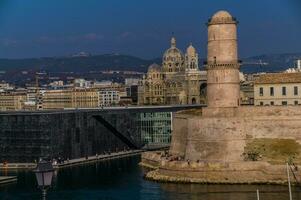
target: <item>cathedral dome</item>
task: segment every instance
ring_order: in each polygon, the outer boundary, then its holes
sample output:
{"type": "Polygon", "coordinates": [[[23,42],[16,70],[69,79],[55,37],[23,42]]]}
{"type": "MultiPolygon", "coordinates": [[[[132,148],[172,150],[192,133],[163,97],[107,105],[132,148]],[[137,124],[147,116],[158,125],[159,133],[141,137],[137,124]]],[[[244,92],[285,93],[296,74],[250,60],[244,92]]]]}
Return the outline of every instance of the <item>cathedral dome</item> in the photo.
{"type": "Polygon", "coordinates": [[[171,42],[171,47],[167,50],[165,52],[163,57],[163,61],[170,61],[179,62],[183,59],[183,55],[181,51],[176,47],[176,41],[174,37],[172,37],[171,42]]]}
{"type": "Polygon", "coordinates": [[[159,64],[154,63],[150,65],[148,69],[148,72],[160,72],[161,70],[161,66],[157,65],[159,64]]]}

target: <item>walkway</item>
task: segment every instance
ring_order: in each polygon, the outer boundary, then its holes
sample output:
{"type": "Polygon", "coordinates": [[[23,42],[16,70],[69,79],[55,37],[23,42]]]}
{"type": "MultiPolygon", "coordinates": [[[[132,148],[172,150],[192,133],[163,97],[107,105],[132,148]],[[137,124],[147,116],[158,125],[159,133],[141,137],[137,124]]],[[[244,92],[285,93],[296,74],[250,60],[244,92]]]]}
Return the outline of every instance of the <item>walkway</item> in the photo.
{"type": "MultiPolygon", "coordinates": [[[[125,151],[107,154],[104,154],[96,156],[90,156],[86,158],[85,157],[83,158],[72,159],[68,161],[66,160],[62,163],[52,166],[57,169],[64,167],[66,167],[78,165],[105,160],[113,159],[141,154],[144,150],[128,150],[130,151],[125,151]]],[[[33,169],[37,166],[36,165],[35,163],[9,163],[5,164],[1,163],[0,165],[0,169],[8,170],[27,169],[33,169]]]]}

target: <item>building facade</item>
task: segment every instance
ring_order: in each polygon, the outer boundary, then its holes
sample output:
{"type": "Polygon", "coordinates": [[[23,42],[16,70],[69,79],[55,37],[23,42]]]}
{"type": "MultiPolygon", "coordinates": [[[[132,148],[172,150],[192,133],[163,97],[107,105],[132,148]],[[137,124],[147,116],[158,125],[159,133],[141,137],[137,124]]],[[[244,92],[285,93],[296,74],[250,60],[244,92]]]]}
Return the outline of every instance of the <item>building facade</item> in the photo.
{"type": "Polygon", "coordinates": [[[144,112],[146,113],[141,113],[137,114],[138,124],[139,129],[141,133],[141,138],[143,142],[147,145],[158,144],[168,144],[171,142],[172,122],[172,112],[144,112]]]}
{"type": "Polygon", "coordinates": [[[0,96],[0,111],[7,111],[22,110],[24,107],[24,102],[25,102],[27,98],[26,94],[12,93],[1,93],[0,96]]]}
{"type": "Polygon", "coordinates": [[[76,108],[93,108],[98,107],[99,103],[99,94],[97,90],[95,89],[71,89],[67,90],[46,90],[42,92],[41,91],[40,98],[39,105],[38,105],[41,110],[46,110],[76,108]]]}
{"type": "Polygon", "coordinates": [[[39,98],[38,103],[38,109],[43,110],[63,109],[66,108],[72,108],[72,90],[47,90],[45,91],[41,91],[38,98],[39,98]]]}
{"type": "Polygon", "coordinates": [[[263,74],[258,77],[254,84],[254,104],[258,106],[279,105],[297,105],[301,104],[301,73],[299,72],[297,73],[279,73],[263,74]]]}
{"type": "Polygon", "coordinates": [[[72,107],[75,108],[93,108],[98,107],[99,103],[99,94],[97,90],[92,88],[90,89],[76,89],[72,91],[72,107]]]}
{"type": "Polygon", "coordinates": [[[119,91],[113,90],[102,90],[98,92],[99,96],[99,105],[98,105],[99,107],[108,106],[118,105],[118,104],[120,100],[119,91]]]}
{"type": "Polygon", "coordinates": [[[176,40],[173,36],[171,40],[171,47],[167,50],[165,52],[163,57],[162,66],[153,63],[148,69],[147,73],[139,83],[138,94],[138,105],[145,105],[178,104],[192,104],[205,103],[205,98],[202,98],[201,88],[201,84],[206,82],[206,72],[200,72],[198,65],[198,55],[195,49],[192,45],[188,46],[185,56],[176,46],[176,40]]]}

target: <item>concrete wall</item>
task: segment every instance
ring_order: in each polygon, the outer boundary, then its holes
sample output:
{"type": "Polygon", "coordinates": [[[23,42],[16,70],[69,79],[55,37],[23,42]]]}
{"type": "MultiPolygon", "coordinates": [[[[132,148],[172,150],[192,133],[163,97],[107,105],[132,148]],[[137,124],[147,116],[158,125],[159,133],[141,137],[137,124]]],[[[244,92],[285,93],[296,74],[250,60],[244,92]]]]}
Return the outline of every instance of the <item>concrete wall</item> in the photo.
{"type": "MultiPolygon", "coordinates": [[[[128,146],[117,137],[100,122],[96,120],[94,116],[101,116],[115,128],[119,132],[136,144],[137,146],[142,145],[141,130],[141,113],[148,113],[173,112],[190,108],[199,107],[198,106],[152,107],[115,108],[83,110],[48,111],[26,112],[0,112],[0,162],[6,161],[11,162],[32,162],[42,157],[53,157],[76,158],[83,157],[87,155],[93,155],[110,151],[122,150],[128,146]]],[[[157,119],[156,115],[151,115],[148,120],[150,125],[154,123],[157,119]]],[[[166,125],[163,123],[156,123],[156,127],[159,131],[160,127],[166,125]]],[[[154,137],[158,136],[154,134],[154,137]]]]}
{"type": "MultiPolygon", "coordinates": [[[[96,121],[90,113],[67,113],[57,114],[48,114],[42,115],[38,114],[28,115],[0,115],[0,149],[1,161],[16,162],[32,162],[41,157],[49,157],[76,158],[83,157],[87,155],[93,155],[102,153],[105,151],[115,151],[117,147],[120,150],[128,146],[121,141],[111,133],[100,123],[96,121]]],[[[108,115],[104,116],[119,130],[126,130],[130,127],[132,127],[131,123],[130,116],[126,114],[119,114],[118,118],[113,115],[108,115]]],[[[130,130],[131,136],[139,141],[139,136],[137,139],[137,132],[130,130]]]]}

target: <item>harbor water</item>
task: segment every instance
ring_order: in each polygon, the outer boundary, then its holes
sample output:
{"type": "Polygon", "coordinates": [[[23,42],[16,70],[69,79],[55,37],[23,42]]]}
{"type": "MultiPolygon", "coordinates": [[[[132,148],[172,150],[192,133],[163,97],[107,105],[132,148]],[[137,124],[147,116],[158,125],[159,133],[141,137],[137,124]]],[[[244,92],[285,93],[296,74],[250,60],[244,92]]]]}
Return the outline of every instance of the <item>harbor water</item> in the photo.
{"type": "MultiPolygon", "coordinates": [[[[211,185],[189,184],[181,184],[161,183],[149,181],[143,178],[146,169],[141,168],[138,164],[140,160],[140,155],[112,160],[96,162],[73,167],[60,169],[55,173],[52,186],[47,192],[47,199],[52,200],[84,200],[89,199],[94,200],[128,200],[143,199],[150,200],[154,199],[179,200],[194,200],[198,199],[215,200],[256,200],[256,190],[259,189],[260,193],[260,199],[267,200],[289,200],[288,186],[258,185],[211,185]]],[[[18,179],[17,183],[0,186],[0,200],[30,200],[41,199],[41,191],[38,189],[34,173],[30,171],[18,171],[12,172],[2,171],[0,175],[16,175],[18,179]]],[[[293,200],[301,200],[301,188],[293,187],[293,200]]]]}

